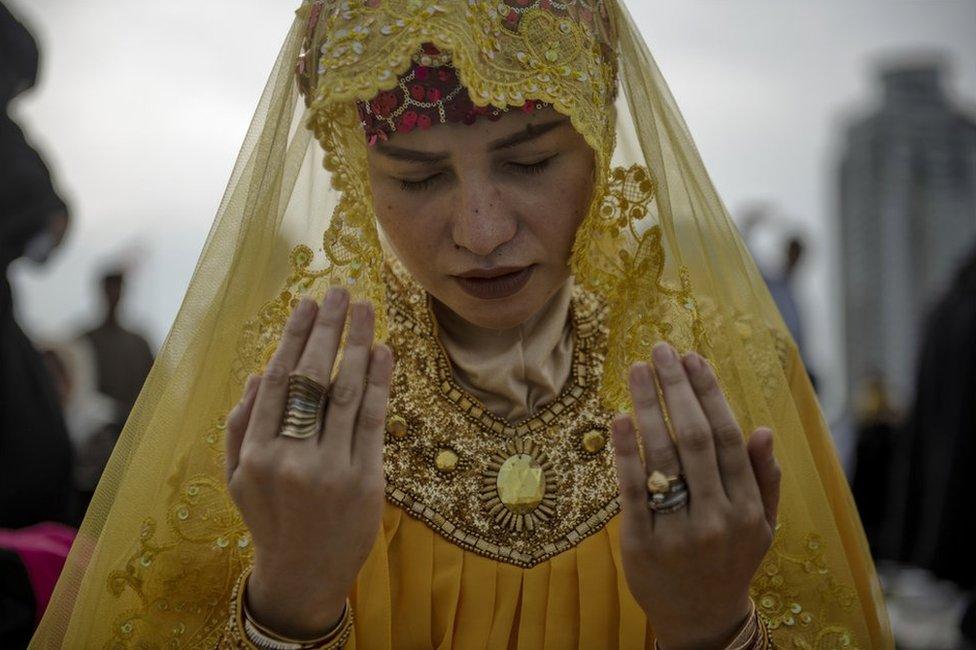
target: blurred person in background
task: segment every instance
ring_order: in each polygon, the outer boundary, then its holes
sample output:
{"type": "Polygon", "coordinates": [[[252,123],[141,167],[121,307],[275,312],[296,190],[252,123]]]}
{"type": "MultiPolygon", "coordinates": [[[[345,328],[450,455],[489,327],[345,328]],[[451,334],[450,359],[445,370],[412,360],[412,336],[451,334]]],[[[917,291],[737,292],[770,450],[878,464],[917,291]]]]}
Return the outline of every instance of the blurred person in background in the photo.
{"type": "Polygon", "coordinates": [[[921,348],[914,401],[904,426],[899,433],[889,478],[891,499],[888,505],[880,556],[929,570],[938,578],[950,581],[970,592],[970,602],[962,624],[964,637],[971,648],[976,646],[976,601],[972,596],[976,583],[976,555],[972,552],[976,529],[973,514],[976,510],[976,339],[976,249],[974,245],[948,289],[929,315],[921,348]]]}
{"type": "Polygon", "coordinates": [[[120,268],[106,271],[100,280],[104,310],[101,324],[82,335],[90,345],[94,356],[98,392],[116,400],[118,407],[117,422],[120,428],[124,424],[154,361],[150,346],[143,336],[126,328],[119,320],[120,305],[123,299],[125,284],[125,272],[120,268]]]}
{"type": "Polygon", "coordinates": [[[86,338],[80,337],[71,341],[46,345],[42,355],[56,385],[62,410],[74,451],[73,475],[74,497],[72,524],[77,525],[82,519],[124,423],[124,416],[128,413],[118,401],[100,392],[93,349],[86,338]]]}
{"type": "Polygon", "coordinates": [[[68,224],[68,209],[55,190],[46,165],[8,114],[8,105],[18,95],[34,85],[38,68],[38,49],[29,31],[0,3],[0,125],[0,647],[21,647],[27,640],[45,608],[73,537],[73,529],[58,524],[72,520],[71,447],[59,405],[58,394],[43,359],[15,320],[13,291],[7,277],[8,266],[21,256],[41,265],[62,241],[68,224]]]}
{"type": "Polygon", "coordinates": [[[878,557],[881,546],[881,539],[886,511],[889,505],[889,487],[893,448],[899,422],[898,415],[891,404],[887,388],[880,374],[876,374],[859,392],[855,411],[855,455],[851,481],[853,495],[873,554],[878,557]]]}
{"type": "MultiPolygon", "coordinates": [[[[48,170],[40,156],[28,143],[22,131],[7,114],[6,108],[15,95],[7,94],[3,98],[4,111],[0,118],[0,267],[4,271],[0,281],[0,379],[2,383],[0,415],[0,477],[0,527],[19,527],[46,520],[65,521],[70,515],[69,498],[70,446],[53,384],[41,357],[15,320],[13,291],[7,277],[7,269],[14,260],[23,257],[42,265],[63,239],[68,221],[67,207],[55,190],[48,170]]],[[[4,91],[17,94],[33,86],[37,71],[37,50],[27,30],[0,5],[4,53],[1,66],[4,70],[4,91]]]]}
{"type": "MultiPolygon", "coordinates": [[[[806,249],[803,238],[799,234],[791,233],[786,236],[776,257],[777,264],[760,265],[760,270],[767,287],[805,363],[812,384],[817,390],[817,379],[811,368],[806,352],[803,320],[796,296],[796,283],[806,249]]],[[[741,220],[741,232],[743,238],[755,252],[756,240],[760,230],[773,224],[774,213],[766,206],[759,206],[749,209],[741,220]]]]}
{"type": "Polygon", "coordinates": [[[71,386],[63,402],[65,417],[75,450],[74,484],[77,491],[77,509],[79,522],[91,499],[98,481],[153,363],[153,354],[147,341],[140,335],[126,328],[120,321],[120,306],[124,296],[125,274],[121,268],[114,268],[102,274],[98,282],[103,303],[102,323],[60,348],[60,354],[70,368],[71,386]]]}
{"type": "Polygon", "coordinates": [[[781,266],[777,269],[770,273],[764,273],[764,278],[772,296],[801,353],[803,357],[806,350],[803,321],[795,294],[795,284],[797,280],[797,272],[803,259],[805,251],[805,245],[799,235],[790,235],[783,244],[781,266]]]}

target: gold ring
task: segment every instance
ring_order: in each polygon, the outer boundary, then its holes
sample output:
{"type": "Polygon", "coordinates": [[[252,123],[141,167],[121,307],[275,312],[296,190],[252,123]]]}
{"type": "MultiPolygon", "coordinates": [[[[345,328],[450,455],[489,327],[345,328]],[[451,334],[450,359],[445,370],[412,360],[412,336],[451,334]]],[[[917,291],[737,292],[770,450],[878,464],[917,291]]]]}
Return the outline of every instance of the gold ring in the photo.
{"type": "Polygon", "coordinates": [[[648,507],[656,514],[669,514],[681,509],[687,505],[689,500],[689,493],[687,484],[681,474],[669,477],[658,471],[654,471],[647,480],[647,490],[649,494],[648,507]]]}
{"type": "Polygon", "coordinates": [[[323,425],[325,411],[328,399],[328,389],[310,377],[299,373],[292,373],[289,377],[287,399],[282,424],[279,435],[286,437],[298,439],[307,439],[317,436],[323,425]]]}
{"type": "Polygon", "coordinates": [[[677,485],[685,483],[682,475],[668,476],[659,471],[655,470],[647,480],[647,490],[651,495],[660,494],[666,494],[671,491],[677,485]]]}

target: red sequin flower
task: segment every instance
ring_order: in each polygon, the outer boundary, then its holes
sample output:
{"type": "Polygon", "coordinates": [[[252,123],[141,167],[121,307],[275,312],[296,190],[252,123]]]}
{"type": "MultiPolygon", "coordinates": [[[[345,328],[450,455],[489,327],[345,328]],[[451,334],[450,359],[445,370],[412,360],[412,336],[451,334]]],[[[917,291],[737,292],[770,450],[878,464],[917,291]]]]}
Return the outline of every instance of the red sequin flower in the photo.
{"type": "MultiPolygon", "coordinates": [[[[466,88],[462,85],[455,69],[450,64],[430,65],[427,59],[428,66],[414,63],[410,69],[398,78],[398,84],[390,90],[382,91],[370,101],[357,103],[360,119],[369,145],[386,140],[396,132],[409,132],[415,129],[425,130],[438,123],[453,123],[474,124],[480,117],[497,121],[506,110],[491,106],[479,107],[472,102],[466,88]]],[[[426,59],[433,57],[444,58],[441,52],[431,44],[425,44],[420,53],[426,59]]],[[[546,105],[540,102],[528,101],[520,108],[527,113],[546,105]]]]}

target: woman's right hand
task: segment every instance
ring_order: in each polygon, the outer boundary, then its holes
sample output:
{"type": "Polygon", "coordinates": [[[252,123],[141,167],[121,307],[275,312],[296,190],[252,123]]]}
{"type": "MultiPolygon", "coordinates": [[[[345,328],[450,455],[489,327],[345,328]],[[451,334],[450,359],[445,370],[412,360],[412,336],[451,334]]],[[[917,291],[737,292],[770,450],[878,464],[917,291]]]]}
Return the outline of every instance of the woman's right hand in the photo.
{"type": "Polygon", "coordinates": [[[369,303],[350,304],[346,290],[332,288],[321,305],[304,298],[288,319],[277,350],[262,376],[249,379],[242,398],[227,417],[227,459],[229,491],[250,530],[254,545],[254,564],[247,591],[248,608],[257,621],[283,635],[311,639],[325,633],[339,620],[348,594],[380,528],[385,486],[382,459],[385,420],[393,362],[391,351],[382,344],[373,347],[374,313],[369,303]],[[303,440],[279,436],[291,373],[303,374],[329,387],[348,310],[351,314],[339,372],[331,386],[323,429],[319,436],[303,440]]]}

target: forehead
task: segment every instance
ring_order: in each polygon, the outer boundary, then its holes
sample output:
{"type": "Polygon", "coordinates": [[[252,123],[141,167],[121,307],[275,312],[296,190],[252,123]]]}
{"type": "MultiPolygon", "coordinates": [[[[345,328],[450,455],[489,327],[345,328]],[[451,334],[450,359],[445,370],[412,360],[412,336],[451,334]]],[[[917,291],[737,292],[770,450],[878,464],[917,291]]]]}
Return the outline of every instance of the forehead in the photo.
{"type": "Polygon", "coordinates": [[[455,151],[485,150],[500,145],[505,145],[508,139],[518,139],[511,146],[521,144],[527,140],[535,140],[531,136],[541,138],[544,133],[566,132],[574,134],[568,118],[549,106],[531,113],[515,110],[505,112],[496,120],[481,120],[472,124],[454,123],[434,124],[425,129],[415,129],[407,133],[393,133],[386,143],[379,142],[368,148],[381,152],[404,148],[421,151],[455,151]]]}

